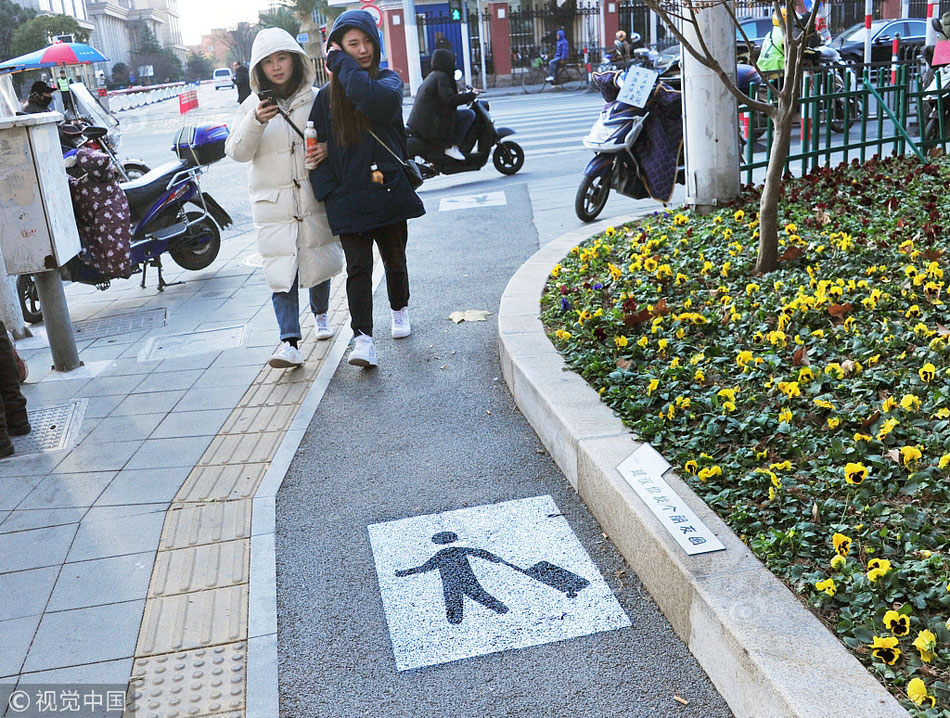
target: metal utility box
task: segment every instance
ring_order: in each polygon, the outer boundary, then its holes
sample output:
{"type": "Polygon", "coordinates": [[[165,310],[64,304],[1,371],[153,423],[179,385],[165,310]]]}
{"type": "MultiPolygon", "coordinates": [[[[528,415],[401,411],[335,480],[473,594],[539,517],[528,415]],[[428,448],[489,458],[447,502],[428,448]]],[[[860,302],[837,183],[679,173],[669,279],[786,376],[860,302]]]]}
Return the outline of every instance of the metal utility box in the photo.
{"type": "Polygon", "coordinates": [[[81,248],[56,124],[64,118],[57,112],[39,114],[0,118],[0,244],[7,274],[14,275],[30,274],[57,269],[79,253],[81,248]]]}

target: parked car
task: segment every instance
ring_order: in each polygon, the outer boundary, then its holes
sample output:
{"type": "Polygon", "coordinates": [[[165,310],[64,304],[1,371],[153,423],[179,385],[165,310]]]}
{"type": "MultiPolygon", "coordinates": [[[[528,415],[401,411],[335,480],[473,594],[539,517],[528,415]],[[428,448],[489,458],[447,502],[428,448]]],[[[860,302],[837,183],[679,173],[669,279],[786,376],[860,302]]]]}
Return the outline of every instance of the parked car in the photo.
{"type": "MultiPolygon", "coordinates": [[[[892,42],[895,36],[899,34],[901,47],[913,47],[911,56],[915,56],[920,46],[924,43],[926,34],[926,20],[910,18],[876,20],[872,22],[870,30],[871,36],[871,62],[885,62],[891,59],[892,42]]],[[[863,23],[853,25],[832,40],[831,46],[839,51],[845,60],[852,62],[863,62],[866,31],[863,23]]]]}
{"type": "Polygon", "coordinates": [[[233,88],[233,79],[231,71],[229,68],[216,68],[213,72],[212,78],[214,82],[214,86],[216,91],[219,89],[229,89],[233,88]]]}

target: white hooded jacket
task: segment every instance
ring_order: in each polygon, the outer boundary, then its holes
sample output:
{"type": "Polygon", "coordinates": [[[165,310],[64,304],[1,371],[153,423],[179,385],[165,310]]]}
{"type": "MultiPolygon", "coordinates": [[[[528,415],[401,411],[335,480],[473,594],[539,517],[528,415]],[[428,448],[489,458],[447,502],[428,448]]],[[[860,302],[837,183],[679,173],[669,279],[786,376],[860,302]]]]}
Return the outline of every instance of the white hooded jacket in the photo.
{"type": "Polygon", "coordinates": [[[340,241],[331,233],[323,204],[315,200],[305,163],[304,142],[283,116],[278,115],[264,125],[256,119],[255,111],[260,102],[256,67],[266,56],[282,51],[299,55],[303,61],[305,76],[298,89],[283,106],[291,120],[301,131],[305,129],[316,94],[313,85],[316,75],[312,61],[286,31],[274,27],[260,31],[253,44],[250,71],[250,85],[253,92],[239,107],[226,146],[226,154],[238,162],[249,162],[249,192],[258,248],[263,260],[263,272],[270,289],[275,292],[289,291],[298,272],[300,286],[308,289],[339,273],[345,264],[340,241]]]}

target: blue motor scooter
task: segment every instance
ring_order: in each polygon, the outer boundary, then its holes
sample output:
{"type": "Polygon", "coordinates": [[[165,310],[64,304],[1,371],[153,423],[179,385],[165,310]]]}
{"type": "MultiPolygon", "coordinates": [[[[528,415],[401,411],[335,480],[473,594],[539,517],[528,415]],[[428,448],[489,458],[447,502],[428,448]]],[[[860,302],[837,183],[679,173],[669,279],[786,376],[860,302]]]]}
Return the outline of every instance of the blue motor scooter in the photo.
{"type": "MultiPolygon", "coordinates": [[[[205,168],[224,157],[224,148],[229,132],[225,125],[184,128],[177,134],[172,149],[179,158],[160,166],[139,178],[121,185],[130,206],[133,234],[130,248],[132,265],[138,265],[142,275],[141,286],[145,288],[147,267],[156,267],[159,291],[172,284],[165,281],[162,272],[162,255],[168,251],[175,263],[185,269],[197,271],[208,267],[218,255],[221,240],[220,231],[234,223],[229,215],[211,195],[201,190],[199,179],[205,168]]],[[[103,291],[110,286],[111,279],[85,263],[77,255],[60,270],[64,280],[93,285],[103,291]]],[[[33,324],[42,320],[42,310],[32,275],[22,275],[17,282],[18,295],[25,320],[33,324]]],[[[74,148],[66,153],[67,157],[76,152],[74,148]]]]}

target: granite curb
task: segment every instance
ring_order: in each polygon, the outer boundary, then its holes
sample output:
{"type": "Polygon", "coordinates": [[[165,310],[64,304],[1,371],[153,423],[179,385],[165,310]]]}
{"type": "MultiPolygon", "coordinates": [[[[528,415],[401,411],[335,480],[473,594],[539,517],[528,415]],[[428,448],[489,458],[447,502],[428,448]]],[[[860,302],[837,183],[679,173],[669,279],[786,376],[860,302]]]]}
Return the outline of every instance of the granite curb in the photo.
{"type": "Polygon", "coordinates": [[[688,557],[616,468],[641,444],[579,375],[572,373],[545,334],[539,315],[539,299],[552,268],[576,245],[610,225],[636,218],[630,216],[596,223],[563,235],[547,244],[518,269],[503,294],[498,315],[500,358],[504,376],[516,403],[563,472],[641,580],[738,718],[908,718],[900,704],[778,578],[771,574],[734,533],[672,470],[662,477],[725,546],[727,550],[688,557]]]}

